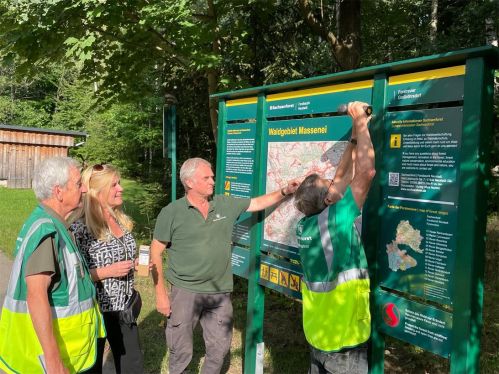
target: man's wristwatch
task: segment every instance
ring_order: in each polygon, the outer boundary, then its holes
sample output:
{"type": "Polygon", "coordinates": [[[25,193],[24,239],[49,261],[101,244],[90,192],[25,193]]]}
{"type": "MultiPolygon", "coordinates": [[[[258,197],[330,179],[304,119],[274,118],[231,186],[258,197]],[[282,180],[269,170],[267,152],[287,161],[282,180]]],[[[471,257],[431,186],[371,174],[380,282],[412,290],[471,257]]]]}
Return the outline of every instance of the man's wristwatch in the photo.
{"type": "Polygon", "coordinates": [[[355,138],[351,138],[350,140],[350,144],[351,142],[354,146],[357,145],[357,139],[355,138]]]}

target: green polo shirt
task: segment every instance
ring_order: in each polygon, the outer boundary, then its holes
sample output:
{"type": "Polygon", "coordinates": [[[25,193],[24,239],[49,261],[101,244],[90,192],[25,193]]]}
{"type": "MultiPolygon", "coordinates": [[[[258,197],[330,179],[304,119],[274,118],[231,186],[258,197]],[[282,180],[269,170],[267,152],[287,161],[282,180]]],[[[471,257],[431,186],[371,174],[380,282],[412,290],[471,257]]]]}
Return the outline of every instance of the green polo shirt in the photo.
{"type": "Polygon", "coordinates": [[[212,293],[231,292],[233,288],[233,282],[231,260],[231,242],[233,226],[240,214],[246,211],[250,203],[250,199],[235,198],[221,195],[215,195],[210,202],[209,212],[206,221],[199,211],[184,197],[164,207],[158,216],[154,232],[154,239],[164,242],[170,242],[171,246],[168,250],[166,276],[169,282],[178,287],[201,293],[212,293]]]}

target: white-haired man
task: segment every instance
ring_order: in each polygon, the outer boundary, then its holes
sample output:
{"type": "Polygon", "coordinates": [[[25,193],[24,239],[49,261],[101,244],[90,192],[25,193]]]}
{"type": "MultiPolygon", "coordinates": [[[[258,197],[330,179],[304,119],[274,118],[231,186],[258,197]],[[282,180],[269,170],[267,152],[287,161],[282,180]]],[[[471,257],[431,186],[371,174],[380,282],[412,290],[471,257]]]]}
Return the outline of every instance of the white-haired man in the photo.
{"type": "Polygon", "coordinates": [[[151,246],[152,262],[155,266],[156,306],[159,312],[169,317],[166,329],[166,338],[169,351],[169,374],[182,374],[191,361],[193,350],[192,333],[198,322],[202,325],[206,352],[202,374],[220,373],[225,355],[229,352],[232,336],[232,306],[230,295],[233,289],[233,281],[231,263],[231,240],[233,225],[241,213],[259,211],[276,204],[295,191],[299,183],[293,180],[280,190],[251,199],[236,198],[220,195],[213,196],[215,182],[211,164],[200,157],[186,160],[180,170],[180,178],[186,192],[184,197],[170,204],[162,210],[158,217],[151,246]],[[169,243],[167,277],[171,287],[169,294],[163,278],[162,254],[169,243]]]}
{"type": "Polygon", "coordinates": [[[2,311],[0,323],[0,368],[8,373],[74,373],[88,370],[94,365],[96,353],[97,338],[105,336],[100,313],[95,300],[95,289],[87,267],[77,248],[66,221],[69,214],[79,206],[82,193],[86,191],[82,185],[79,166],[72,158],[62,157],[52,157],[42,161],[35,170],[33,181],[33,189],[39,203],[22,227],[16,242],[15,258],[7,292],[2,311]]]}

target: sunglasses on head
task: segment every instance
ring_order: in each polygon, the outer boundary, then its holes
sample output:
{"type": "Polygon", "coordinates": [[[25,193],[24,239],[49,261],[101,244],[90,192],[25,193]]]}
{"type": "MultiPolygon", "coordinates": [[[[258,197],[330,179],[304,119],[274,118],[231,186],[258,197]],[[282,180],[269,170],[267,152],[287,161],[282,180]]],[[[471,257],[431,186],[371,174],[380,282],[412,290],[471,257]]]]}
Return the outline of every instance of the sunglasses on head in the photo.
{"type": "Polygon", "coordinates": [[[96,164],[92,166],[92,171],[100,171],[104,170],[104,166],[101,164],[96,164]]]}

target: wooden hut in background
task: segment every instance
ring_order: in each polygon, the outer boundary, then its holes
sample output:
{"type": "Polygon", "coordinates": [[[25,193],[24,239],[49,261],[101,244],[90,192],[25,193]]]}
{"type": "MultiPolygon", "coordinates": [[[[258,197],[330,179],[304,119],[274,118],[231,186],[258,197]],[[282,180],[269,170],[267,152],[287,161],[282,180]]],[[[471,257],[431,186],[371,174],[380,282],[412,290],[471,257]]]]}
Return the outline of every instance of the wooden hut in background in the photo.
{"type": "Polygon", "coordinates": [[[83,141],[87,134],[82,132],[57,130],[5,125],[0,124],[0,186],[5,186],[11,188],[31,188],[33,174],[33,170],[40,161],[48,157],[57,156],[67,156],[69,148],[75,146],[75,137],[83,141]]]}

